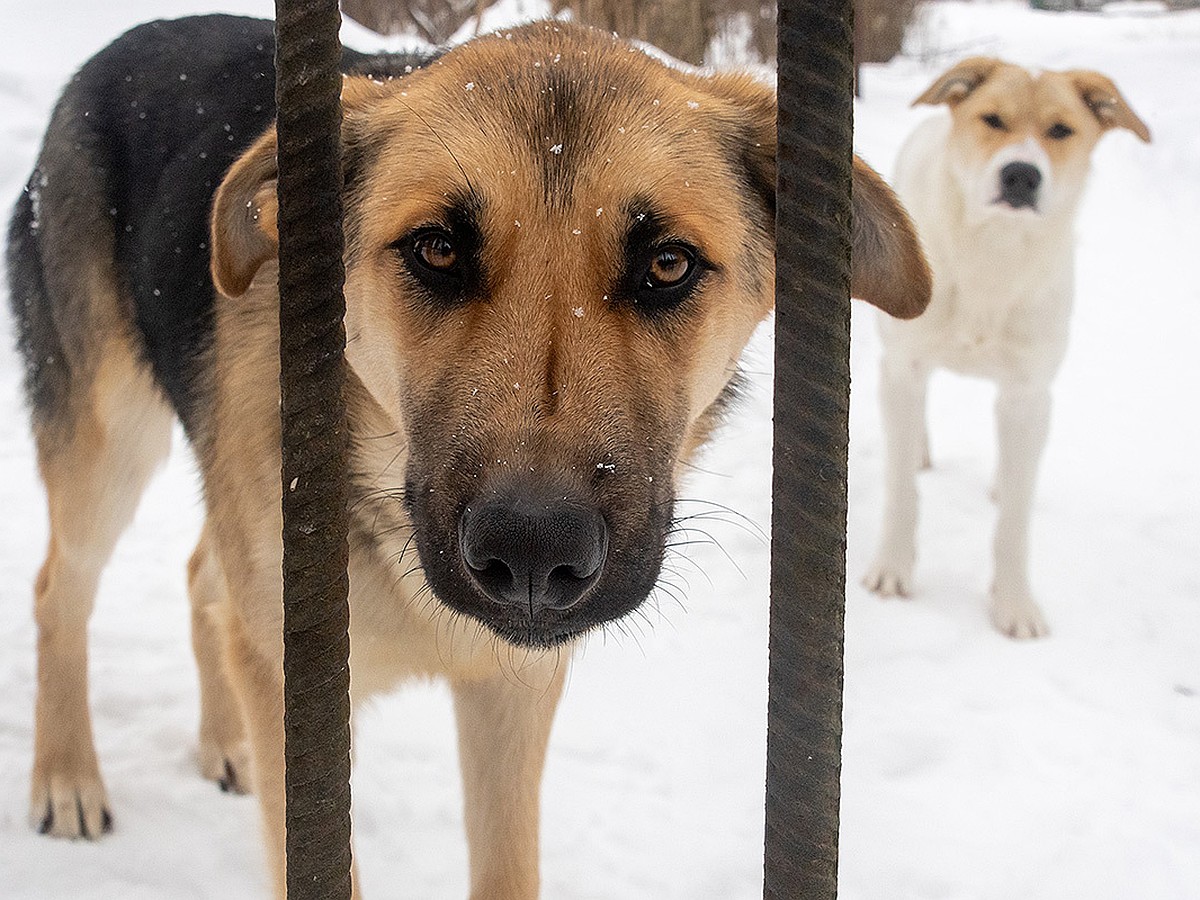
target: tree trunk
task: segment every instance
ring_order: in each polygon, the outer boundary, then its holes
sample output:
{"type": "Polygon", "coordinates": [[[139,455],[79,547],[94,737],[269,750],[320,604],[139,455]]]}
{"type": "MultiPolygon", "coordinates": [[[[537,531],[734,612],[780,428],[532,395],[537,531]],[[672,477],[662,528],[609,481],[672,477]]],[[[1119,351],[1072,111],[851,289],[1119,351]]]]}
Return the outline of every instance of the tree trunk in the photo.
{"type": "Polygon", "coordinates": [[[889,61],[900,52],[905,32],[912,18],[917,0],[855,0],[855,43],[854,54],[856,63],[883,63],[889,61]]]}
{"type": "MultiPolygon", "coordinates": [[[[570,9],[573,20],[654,45],[674,57],[694,65],[702,65],[713,38],[723,37],[730,45],[734,57],[772,63],[776,55],[776,3],[759,0],[551,0],[554,14],[570,9]]],[[[488,0],[340,0],[344,14],[380,34],[414,33],[435,44],[443,44],[471,17],[480,14],[489,4],[488,0]]],[[[905,30],[910,23],[917,0],[855,0],[855,64],[886,62],[900,51],[905,30]]]]}
{"type": "Polygon", "coordinates": [[[442,44],[448,41],[469,18],[481,12],[489,4],[484,0],[341,0],[342,11],[348,17],[379,34],[415,34],[434,44],[442,44]]]}
{"type": "Polygon", "coordinates": [[[696,65],[703,64],[705,51],[713,33],[710,0],[553,0],[554,14],[569,8],[575,21],[617,33],[622,37],[640,40],[652,44],[678,59],[696,65]]]}

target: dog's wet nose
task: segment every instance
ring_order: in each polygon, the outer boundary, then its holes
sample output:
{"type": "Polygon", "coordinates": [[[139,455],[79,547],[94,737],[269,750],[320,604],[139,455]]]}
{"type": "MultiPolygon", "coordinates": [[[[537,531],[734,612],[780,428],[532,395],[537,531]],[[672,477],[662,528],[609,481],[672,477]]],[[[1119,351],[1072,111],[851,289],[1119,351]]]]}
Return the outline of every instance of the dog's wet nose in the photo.
{"type": "Polygon", "coordinates": [[[576,604],[600,578],[609,546],[606,523],[595,505],[549,485],[525,479],[510,482],[468,506],[460,519],[460,545],[463,559],[472,578],[487,596],[499,604],[527,608],[533,617],[544,610],[565,610],[576,604]]]}
{"type": "Polygon", "coordinates": [[[1000,199],[1015,209],[1030,207],[1036,207],[1038,190],[1042,181],[1042,173],[1034,164],[1023,162],[1013,162],[1003,166],[999,173],[1000,189],[1000,199]]]}

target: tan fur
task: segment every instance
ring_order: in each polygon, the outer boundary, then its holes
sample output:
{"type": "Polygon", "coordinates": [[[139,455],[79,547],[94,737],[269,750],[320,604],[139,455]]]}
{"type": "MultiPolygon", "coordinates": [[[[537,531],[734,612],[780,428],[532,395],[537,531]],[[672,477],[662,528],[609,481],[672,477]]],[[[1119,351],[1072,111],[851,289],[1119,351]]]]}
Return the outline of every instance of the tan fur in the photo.
{"type": "Polygon", "coordinates": [[[913,319],[925,310],[931,290],[931,276],[924,255],[911,253],[913,237],[905,218],[895,216],[900,204],[891,189],[861,158],[855,157],[853,161],[855,179],[852,194],[852,242],[856,250],[852,255],[851,290],[859,297],[889,297],[888,303],[882,307],[890,316],[900,319],[913,319]]]}
{"type": "Polygon", "coordinates": [[[101,336],[96,371],[75,373],[81,384],[71,409],[71,420],[37,432],[39,468],[47,489],[50,530],[49,548],[35,585],[35,614],[38,630],[38,686],[31,802],[32,825],[57,836],[94,838],[108,828],[107,795],[101,779],[91,731],[87,683],[87,625],[99,577],[121,533],[131,519],[144,486],[169,449],[171,413],[158,396],[148,374],[134,361],[127,342],[120,335],[101,336]]]}
{"type": "MultiPolygon", "coordinates": [[[[413,676],[443,676],[452,687],[458,721],[473,899],[538,896],[538,797],[546,744],[570,658],[570,641],[550,648],[507,644],[479,620],[434,597],[411,540],[417,526],[398,496],[414,472],[429,479],[427,520],[436,523],[475,478],[526,470],[611,492],[613,540],[673,497],[675,477],[714,426],[742,349],[773,303],[774,95],[745,76],[698,77],[666,68],[605,35],[556,24],[518,29],[518,39],[481,38],[395,83],[348,78],[343,93],[347,157],[370,159],[347,195],[347,389],[355,489],[350,540],[352,688],[355,702],[413,676]],[[674,237],[699,247],[713,267],[683,313],[656,319],[611,298],[634,202],[654,202],[674,237]],[[481,245],[488,276],[486,296],[448,310],[430,308],[399,261],[395,243],[421,226],[442,221],[448,198],[469,191],[483,199],[481,245]],[[548,83],[573,92],[556,118],[540,119],[548,83]],[[546,81],[543,66],[560,66],[561,82],[546,81]],[[570,167],[569,184],[554,183],[559,164],[570,167]]],[[[273,133],[266,134],[233,166],[216,195],[212,219],[212,275],[218,290],[214,347],[205,373],[203,424],[195,443],[204,473],[208,519],[189,568],[196,652],[202,674],[201,763],[206,775],[258,794],[278,893],[283,885],[283,773],[277,276],[273,133]],[[244,727],[232,713],[222,671],[238,700],[244,727]],[[214,624],[224,650],[213,650],[214,624]]],[[[864,166],[856,166],[855,293],[897,314],[911,317],[928,301],[928,274],[908,221],[886,185],[864,166]]],[[[49,744],[91,747],[86,707],[77,688],[74,709],[49,744]]],[[[99,789],[94,753],[59,770],[82,770],[80,796],[99,789]]],[[[60,668],[79,673],[84,618],[73,618],[73,644],[60,668]]],[[[52,498],[61,477],[46,468],[52,498]]],[[[113,352],[135,366],[125,347],[113,352]]]]}
{"type": "Polygon", "coordinates": [[[203,776],[220,784],[223,789],[241,793],[251,789],[249,755],[241,713],[229,685],[224,663],[221,639],[221,616],[225,601],[224,577],[206,529],[188,563],[188,586],[191,603],[192,645],[198,668],[200,693],[200,715],[198,761],[203,776]]]}

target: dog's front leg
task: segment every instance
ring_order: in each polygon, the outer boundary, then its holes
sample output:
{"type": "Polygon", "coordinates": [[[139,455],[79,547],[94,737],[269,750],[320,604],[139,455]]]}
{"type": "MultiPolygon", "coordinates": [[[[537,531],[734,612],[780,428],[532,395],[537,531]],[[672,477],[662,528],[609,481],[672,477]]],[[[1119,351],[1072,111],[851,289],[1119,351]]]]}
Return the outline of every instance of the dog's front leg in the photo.
{"type": "Polygon", "coordinates": [[[882,596],[907,596],[911,588],[918,512],[917,473],[928,451],[925,430],[925,398],[929,372],[926,367],[916,362],[887,355],[884,359],[881,374],[881,406],[886,445],[885,480],[885,498],[881,538],[875,560],[864,578],[864,586],[882,596]]]}
{"type": "Polygon", "coordinates": [[[225,639],[228,667],[241,706],[250,742],[254,788],[259,801],[268,862],[272,869],[276,897],[285,897],[285,796],[282,643],[277,654],[264,653],[249,636],[247,627],[239,614],[231,613],[225,619],[225,639]]]}
{"type": "Polygon", "coordinates": [[[206,526],[188,565],[188,585],[192,611],[192,643],[198,669],[200,693],[199,762],[203,776],[219,783],[222,789],[239,793],[249,791],[251,784],[249,747],[245,739],[242,717],[221,656],[220,617],[224,601],[224,578],[206,526]]]}
{"type": "MultiPolygon", "coordinates": [[[[282,900],[286,895],[286,857],[285,853],[286,821],[285,755],[284,750],[282,642],[277,653],[265,652],[260,645],[249,637],[248,629],[237,615],[229,615],[224,622],[228,665],[244,715],[251,747],[254,791],[259,800],[268,861],[271,866],[276,897],[282,900]]],[[[360,900],[357,875],[355,871],[353,897],[360,900]]]]}
{"type": "Polygon", "coordinates": [[[1029,530],[1038,465],[1047,439],[1051,401],[1048,385],[1001,384],[997,395],[996,412],[999,454],[995,488],[998,518],[994,541],[994,573],[991,614],[995,627],[1015,639],[1043,636],[1048,630],[1041,612],[1033,599],[1028,576],[1029,530]]]}
{"type": "Polygon", "coordinates": [[[472,900],[533,900],[539,894],[539,797],[541,777],[550,730],[568,666],[567,653],[548,652],[532,666],[514,665],[510,670],[500,671],[483,680],[452,682],[458,728],[459,747],[464,786],[465,820],[469,849],[472,900]]]}

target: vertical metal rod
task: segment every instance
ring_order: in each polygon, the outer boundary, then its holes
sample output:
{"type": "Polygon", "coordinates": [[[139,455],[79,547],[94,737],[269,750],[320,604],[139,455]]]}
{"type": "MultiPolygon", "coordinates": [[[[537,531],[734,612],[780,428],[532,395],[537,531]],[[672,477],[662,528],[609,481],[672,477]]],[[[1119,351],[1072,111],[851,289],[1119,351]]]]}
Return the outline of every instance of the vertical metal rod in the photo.
{"type": "Polygon", "coordinates": [[[349,667],[347,550],[347,433],[343,400],[345,335],[344,328],[343,266],[339,14],[337,0],[276,0],[276,85],[278,142],[279,264],[282,446],[287,893],[289,900],[349,900],[351,893],[349,757],[349,667]]]}
{"type": "Polygon", "coordinates": [[[849,241],[852,157],[852,3],[848,0],[820,3],[780,0],[778,24],[778,151],[776,316],[771,604],[764,897],[810,900],[836,897],[839,811],[849,383],[849,241]]]}

